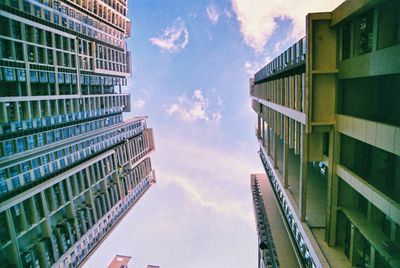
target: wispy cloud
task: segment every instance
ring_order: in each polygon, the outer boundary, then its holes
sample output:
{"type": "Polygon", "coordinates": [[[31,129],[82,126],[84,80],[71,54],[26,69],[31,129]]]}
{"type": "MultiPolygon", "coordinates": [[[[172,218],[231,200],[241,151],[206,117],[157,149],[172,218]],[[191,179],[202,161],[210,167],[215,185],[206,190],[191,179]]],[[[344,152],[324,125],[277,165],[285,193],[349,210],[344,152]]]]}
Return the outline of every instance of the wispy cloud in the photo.
{"type": "Polygon", "coordinates": [[[240,24],[240,30],[247,45],[251,47],[257,52],[263,52],[265,46],[269,39],[275,32],[277,28],[277,20],[282,19],[290,19],[292,22],[291,32],[285,34],[285,36],[289,36],[293,40],[298,39],[304,35],[305,31],[305,14],[312,12],[330,11],[344,0],[315,1],[305,0],[286,0],[276,1],[254,0],[232,0],[232,8],[236,15],[236,17],[240,24]]]}
{"type": "Polygon", "coordinates": [[[144,108],[145,104],[145,100],[139,99],[134,101],[133,102],[133,108],[136,110],[142,110],[144,108]]]}
{"type": "Polygon", "coordinates": [[[253,227],[254,221],[253,216],[251,210],[247,210],[247,205],[243,201],[239,201],[232,198],[220,200],[210,198],[209,194],[204,194],[189,178],[181,175],[175,174],[171,174],[163,172],[164,183],[173,183],[179,186],[190,198],[194,202],[198,205],[215,211],[215,212],[223,214],[225,216],[239,218],[253,227]]]}
{"type": "Polygon", "coordinates": [[[225,8],[224,11],[225,16],[230,19],[232,16],[232,15],[231,11],[227,8],[225,8]]]}
{"type": "Polygon", "coordinates": [[[215,5],[211,4],[213,5],[209,5],[206,9],[207,14],[210,20],[213,24],[216,24],[218,22],[219,18],[219,14],[215,5]]]}
{"type": "Polygon", "coordinates": [[[192,98],[188,99],[185,94],[180,96],[177,100],[177,102],[172,104],[167,110],[168,115],[178,114],[183,121],[188,122],[194,122],[199,120],[219,122],[222,116],[220,111],[209,111],[209,101],[207,97],[203,96],[201,89],[195,89],[192,98]]]}
{"type": "Polygon", "coordinates": [[[246,74],[252,77],[258,71],[264,66],[266,65],[266,63],[270,60],[266,59],[265,61],[246,61],[244,65],[244,67],[246,74]]]}
{"type": "Polygon", "coordinates": [[[162,36],[150,38],[150,42],[154,45],[160,47],[162,51],[173,53],[179,52],[186,47],[189,42],[189,33],[186,26],[184,21],[180,17],[173,22],[172,26],[166,28],[161,35],[162,36]]]}

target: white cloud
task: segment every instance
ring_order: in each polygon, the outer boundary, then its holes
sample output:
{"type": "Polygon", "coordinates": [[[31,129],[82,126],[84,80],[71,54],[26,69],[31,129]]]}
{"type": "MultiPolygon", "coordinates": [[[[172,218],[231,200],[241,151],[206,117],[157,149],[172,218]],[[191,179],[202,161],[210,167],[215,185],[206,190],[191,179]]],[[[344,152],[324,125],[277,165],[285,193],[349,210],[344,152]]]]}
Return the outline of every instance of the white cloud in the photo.
{"type": "Polygon", "coordinates": [[[163,32],[161,36],[157,37],[150,38],[150,42],[154,45],[160,47],[162,51],[171,52],[179,52],[186,47],[189,41],[189,33],[187,29],[184,21],[180,18],[176,19],[171,27],[167,27],[163,32]]]}
{"type": "Polygon", "coordinates": [[[252,77],[253,77],[256,72],[257,72],[269,62],[271,61],[270,57],[265,55],[264,60],[260,61],[246,61],[244,67],[246,74],[252,77]]]}
{"type": "Polygon", "coordinates": [[[323,1],[303,0],[282,0],[278,1],[266,0],[232,0],[232,8],[236,15],[236,17],[240,24],[240,30],[244,38],[244,41],[257,52],[263,52],[264,48],[270,37],[274,34],[277,27],[277,19],[290,19],[292,22],[291,32],[285,34],[293,41],[302,37],[305,32],[305,15],[311,12],[316,12],[331,11],[344,0],[327,0],[323,1]]]}
{"type": "Polygon", "coordinates": [[[142,110],[145,104],[145,100],[139,99],[137,101],[136,99],[133,103],[133,108],[137,110],[142,110]]]}
{"type": "Polygon", "coordinates": [[[215,5],[211,5],[206,8],[206,10],[207,14],[210,20],[213,24],[216,24],[218,22],[219,18],[219,14],[215,5]]]}
{"type": "Polygon", "coordinates": [[[230,19],[232,16],[232,15],[231,11],[226,8],[225,7],[224,12],[225,16],[230,19]]]}
{"type": "Polygon", "coordinates": [[[177,103],[172,104],[167,110],[168,115],[178,114],[184,122],[194,122],[198,120],[211,121],[219,122],[222,116],[219,111],[215,111],[211,112],[209,109],[209,101],[207,97],[203,96],[201,89],[196,89],[193,94],[192,98],[190,99],[187,98],[186,95],[182,95],[178,98],[177,103]]]}

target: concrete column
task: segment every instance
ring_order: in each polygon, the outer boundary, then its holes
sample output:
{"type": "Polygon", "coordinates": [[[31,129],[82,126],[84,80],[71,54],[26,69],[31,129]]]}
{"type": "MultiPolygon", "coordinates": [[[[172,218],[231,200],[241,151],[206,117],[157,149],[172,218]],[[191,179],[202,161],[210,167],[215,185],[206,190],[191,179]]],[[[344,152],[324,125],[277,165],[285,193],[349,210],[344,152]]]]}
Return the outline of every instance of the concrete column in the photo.
{"type": "Polygon", "coordinates": [[[283,143],[283,180],[284,188],[287,189],[288,187],[288,183],[289,165],[288,153],[289,151],[289,118],[286,116],[284,116],[283,143]]]}
{"type": "Polygon", "coordinates": [[[337,215],[338,195],[338,177],[335,172],[336,166],[340,159],[340,135],[333,126],[330,132],[329,141],[329,147],[328,178],[328,183],[327,196],[328,194],[327,205],[328,209],[327,214],[327,224],[326,239],[329,246],[335,246],[336,244],[337,215]]]}
{"type": "Polygon", "coordinates": [[[350,242],[350,250],[349,254],[350,258],[350,262],[353,266],[354,262],[354,247],[356,227],[352,224],[351,225],[350,242]]]}
{"type": "Polygon", "coordinates": [[[265,148],[265,122],[263,118],[262,120],[262,129],[261,127],[262,133],[262,144],[265,148]]]}
{"type": "Polygon", "coordinates": [[[308,133],[306,133],[306,129],[305,125],[301,125],[301,144],[300,165],[300,183],[299,204],[299,217],[301,221],[305,221],[306,215],[307,191],[307,172],[308,166],[307,168],[308,162],[308,133]]]}
{"type": "Polygon", "coordinates": [[[371,250],[370,248],[370,266],[368,267],[373,268],[377,267],[375,265],[375,259],[376,253],[375,255],[376,251],[375,248],[372,246],[370,246],[371,250]]]}

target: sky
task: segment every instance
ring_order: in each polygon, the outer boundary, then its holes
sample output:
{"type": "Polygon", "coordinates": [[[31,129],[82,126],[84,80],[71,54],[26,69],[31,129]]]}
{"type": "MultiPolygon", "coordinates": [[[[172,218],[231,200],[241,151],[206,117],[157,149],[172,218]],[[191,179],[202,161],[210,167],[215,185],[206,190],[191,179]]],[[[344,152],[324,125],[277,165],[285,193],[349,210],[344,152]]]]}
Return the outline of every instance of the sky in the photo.
{"type": "Polygon", "coordinates": [[[257,237],[250,188],[250,174],[264,172],[257,154],[258,147],[255,135],[256,113],[250,109],[249,94],[249,79],[259,69],[304,35],[305,15],[310,12],[333,10],[341,0],[214,0],[128,0],[128,15],[132,22],[132,32],[127,48],[132,52],[133,74],[126,90],[131,93],[132,111],[129,115],[148,115],[148,127],[154,128],[156,151],[151,158],[158,182],[150,188],[86,263],[84,267],[106,267],[116,254],[132,256],[129,268],[145,268],[149,264],[159,265],[163,268],[226,268],[238,268],[257,267],[257,237]]]}

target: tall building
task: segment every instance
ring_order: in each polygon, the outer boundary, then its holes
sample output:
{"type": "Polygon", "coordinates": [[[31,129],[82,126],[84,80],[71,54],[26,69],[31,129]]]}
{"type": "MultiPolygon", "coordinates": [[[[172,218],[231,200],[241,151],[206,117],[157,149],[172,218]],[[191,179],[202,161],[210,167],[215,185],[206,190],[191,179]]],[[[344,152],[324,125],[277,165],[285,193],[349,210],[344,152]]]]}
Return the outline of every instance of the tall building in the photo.
{"type": "Polygon", "coordinates": [[[288,227],[288,233],[305,267],[400,267],[400,87],[400,2],[396,0],[348,0],[330,12],[308,14],[306,18],[306,36],[257,72],[250,81],[250,92],[253,108],[259,117],[256,132],[260,146],[259,153],[275,196],[288,227]]]}
{"type": "Polygon", "coordinates": [[[137,117],[124,121],[122,113],[130,111],[130,95],[121,92],[131,71],[130,54],[127,50],[126,41],[130,33],[130,22],[127,16],[127,4],[125,0],[94,1],[90,0],[0,0],[0,237],[0,267],[75,267],[82,263],[110,232],[155,180],[149,156],[154,150],[152,129],[147,127],[145,117],[137,117]]]}
{"type": "Polygon", "coordinates": [[[131,258],[130,256],[118,255],[116,255],[113,259],[111,263],[109,264],[108,268],[128,268],[128,264],[131,258]]]}

